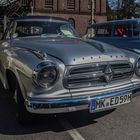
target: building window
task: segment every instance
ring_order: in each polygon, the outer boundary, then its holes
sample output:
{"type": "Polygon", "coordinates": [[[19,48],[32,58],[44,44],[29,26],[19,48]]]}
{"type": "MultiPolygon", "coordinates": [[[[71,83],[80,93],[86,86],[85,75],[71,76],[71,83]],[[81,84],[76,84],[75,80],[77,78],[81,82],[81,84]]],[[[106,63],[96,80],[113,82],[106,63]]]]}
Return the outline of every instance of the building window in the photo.
{"type": "Polygon", "coordinates": [[[70,9],[74,10],[75,8],[75,0],[67,0],[67,8],[70,9]]]}
{"type": "MultiPolygon", "coordinates": [[[[88,10],[91,10],[92,8],[92,0],[88,0],[88,10]]],[[[94,4],[94,10],[96,13],[96,0],[93,0],[94,4]]]]}
{"type": "Polygon", "coordinates": [[[75,20],[73,18],[69,18],[68,20],[75,29],[75,20]]]}
{"type": "Polygon", "coordinates": [[[34,6],[35,0],[20,0],[16,2],[20,2],[18,3],[23,5],[21,6],[25,6],[28,7],[26,6],[30,7],[31,7],[31,6],[35,8],[35,4],[34,6]]]}
{"type": "Polygon", "coordinates": [[[28,4],[30,2],[27,0],[21,0],[21,3],[24,5],[28,4]]]}
{"type": "Polygon", "coordinates": [[[45,0],[45,8],[49,9],[53,9],[53,0],[45,0]]]}

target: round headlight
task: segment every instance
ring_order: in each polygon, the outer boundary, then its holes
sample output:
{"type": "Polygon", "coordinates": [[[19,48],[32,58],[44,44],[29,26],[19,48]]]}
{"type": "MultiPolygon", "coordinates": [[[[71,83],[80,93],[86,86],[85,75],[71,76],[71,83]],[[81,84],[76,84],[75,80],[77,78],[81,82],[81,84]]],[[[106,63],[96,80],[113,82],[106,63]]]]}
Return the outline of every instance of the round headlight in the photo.
{"type": "Polygon", "coordinates": [[[36,78],[34,78],[36,82],[36,83],[42,87],[49,87],[53,85],[56,81],[58,77],[58,70],[56,66],[56,65],[51,62],[46,62],[48,63],[42,63],[37,66],[37,70],[35,70],[35,74],[36,73],[34,77],[36,78]]]}
{"type": "Polygon", "coordinates": [[[136,64],[136,68],[135,69],[136,75],[140,77],[140,58],[139,58],[136,64]]]}

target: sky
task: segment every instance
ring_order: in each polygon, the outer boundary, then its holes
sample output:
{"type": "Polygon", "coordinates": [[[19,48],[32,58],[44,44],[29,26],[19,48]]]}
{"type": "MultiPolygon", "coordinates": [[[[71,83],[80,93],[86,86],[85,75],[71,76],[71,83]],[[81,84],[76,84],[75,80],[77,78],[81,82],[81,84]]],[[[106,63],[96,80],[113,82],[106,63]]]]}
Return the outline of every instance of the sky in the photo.
{"type": "MultiPolygon", "coordinates": [[[[118,0],[108,0],[110,6],[111,7],[111,9],[117,9],[118,4],[117,4],[118,0]]],[[[140,0],[135,0],[136,3],[140,3],[140,0]]],[[[120,0],[121,1],[121,0],[120,0]]],[[[122,0],[123,1],[123,0],[122,0]]]]}
{"type": "Polygon", "coordinates": [[[136,0],[136,2],[140,2],[140,0],[136,0]]]}

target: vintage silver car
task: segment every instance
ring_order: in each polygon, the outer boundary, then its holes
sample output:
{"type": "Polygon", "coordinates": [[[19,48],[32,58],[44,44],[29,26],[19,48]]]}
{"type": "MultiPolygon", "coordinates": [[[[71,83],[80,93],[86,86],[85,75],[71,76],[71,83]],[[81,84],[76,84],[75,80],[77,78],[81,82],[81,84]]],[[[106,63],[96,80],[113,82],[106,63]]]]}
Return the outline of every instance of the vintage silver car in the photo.
{"type": "Polygon", "coordinates": [[[6,30],[0,43],[0,77],[5,89],[9,89],[17,105],[17,117],[20,123],[31,121],[33,114],[52,114],[76,111],[89,109],[89,112],[94,112],[114,108],[119,105],[130,103],[132,98],[137,95],[140,88],[140,60],[137,55],[129,51],[125,52],[114,47],[97,41],[80,39],[74,29],[68,21],[61,18],[37,16],[30,16],[13,20],[6,30]]]}

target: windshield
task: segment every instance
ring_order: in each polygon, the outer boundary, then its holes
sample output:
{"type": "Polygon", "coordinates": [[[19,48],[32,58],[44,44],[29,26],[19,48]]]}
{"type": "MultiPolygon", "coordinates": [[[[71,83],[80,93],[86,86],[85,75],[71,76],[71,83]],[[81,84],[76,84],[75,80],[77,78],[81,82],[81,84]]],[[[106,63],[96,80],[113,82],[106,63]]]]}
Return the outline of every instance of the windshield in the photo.
{"type": "Polygon", "coordinates": [[[78,35],[72,26],[69,22],[64,22],[58,21],[60,22],[46,21],[18,21],[16,24],[16,29],[14,33],[17,33],[18,37],[35,36],[39,36],[43,35],[43,36],[47,35],[45,36],[52,35],[60,35],[68,37],[78,37],[78,35]]]}

